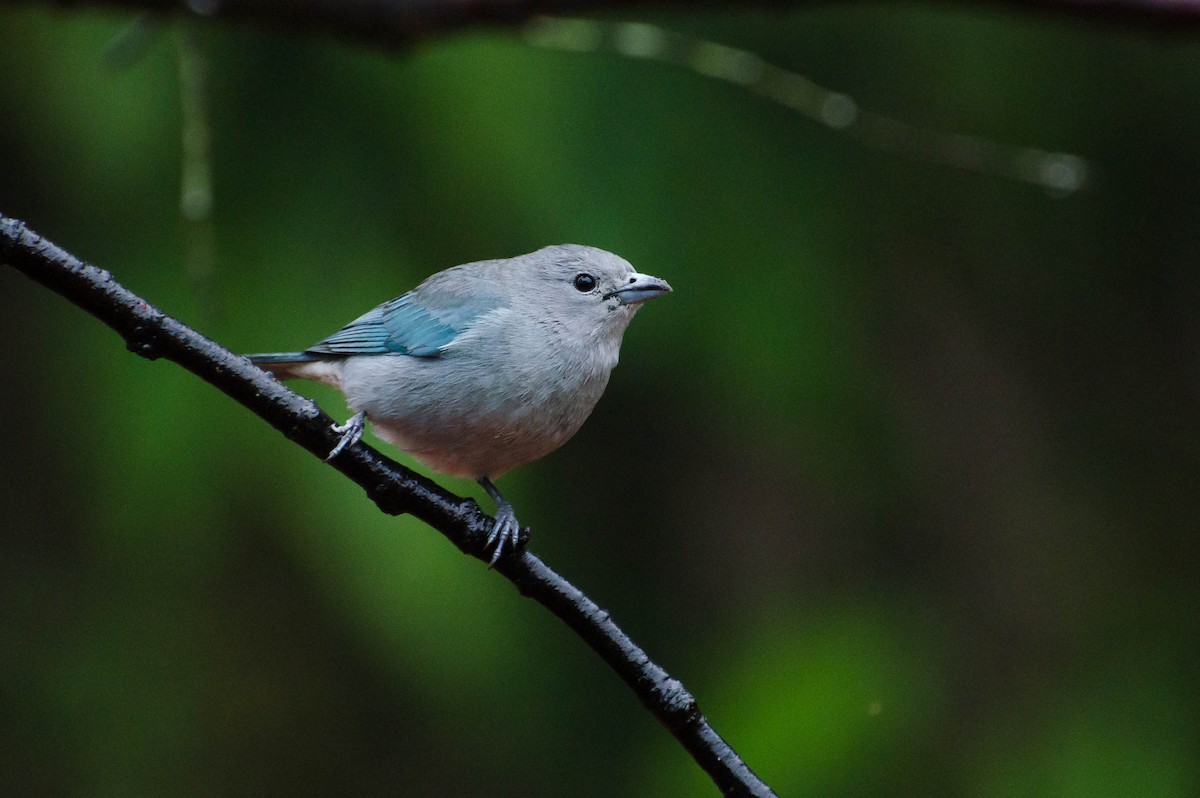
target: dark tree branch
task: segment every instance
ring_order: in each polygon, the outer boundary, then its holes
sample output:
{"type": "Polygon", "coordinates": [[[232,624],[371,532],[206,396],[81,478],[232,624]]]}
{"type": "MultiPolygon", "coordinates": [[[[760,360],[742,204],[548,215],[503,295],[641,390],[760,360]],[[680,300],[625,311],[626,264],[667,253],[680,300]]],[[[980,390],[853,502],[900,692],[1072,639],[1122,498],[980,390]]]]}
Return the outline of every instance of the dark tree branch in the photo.
{"type": "MultiPolygon", "coordinates": [[[[91,5],[159,13],[186,13],[222,19],[245,21],[273,27],[281,26],[368,41],[387,46],[403,46],[426,38],[471,27],[517,25],[536,15],[571,15],[678,9],[693,12],[703,8],[753,7],[770,8],[797,8],[832,4],[846,0],[738,0],[734,3],[700,2],[693,0],[33,0],[60,7],[91,5]]],[[[943,0],[932,0],[945,5],[967,5],[1049,12],[1081,19],[1106,21],[1164,29],[1193,29],[1200,25],[1200,0],[971,0],[967,3],[948,3],[943,0]]],[[[25,3],[30,0],[6,0],[25,3]]]]}
{"type": "MultiPolygon", "coordinates": [[[[238,401],[303,448],[323,459],[341,437],[330,429],[334,421],[308,399],[298,396],[255,366],[160,311],[113,280],[108,272],[84,263],[25,227],[21,222],[0,215],[0,264],[11,266],[97,317],[124,338],[130,351],[150,359],[164,358],[175,362],[238,401]]],[[[532,598],[565,622],[615,670],[644,704],[677,739],[727,796],[772,796],[776,795],[711,727],[684,686],[656,664],[610,619],[609,614],[524,548],[518,554],[503,558],[494,569],[511,581],[522,595],[532,598]]],[[[364,445],[356,445],[329,463],[362,488],[384,513],[410,513],[438,530],[462,551],[486,562],[485,540],[492,523],[474,501],[458,497],[364,445]]]]}

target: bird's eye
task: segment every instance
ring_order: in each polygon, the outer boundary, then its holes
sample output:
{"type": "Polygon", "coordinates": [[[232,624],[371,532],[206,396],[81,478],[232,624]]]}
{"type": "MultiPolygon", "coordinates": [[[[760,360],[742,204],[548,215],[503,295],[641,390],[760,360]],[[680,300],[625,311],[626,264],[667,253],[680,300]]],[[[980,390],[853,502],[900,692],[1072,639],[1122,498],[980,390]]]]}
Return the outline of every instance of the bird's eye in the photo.
{"type": "Polygon", "coordinates": [[[581,292],[591,292],[596,286],[596,278],[590,274],[582,273],[575,276],[573,284],[576,289],[581,292]]]}

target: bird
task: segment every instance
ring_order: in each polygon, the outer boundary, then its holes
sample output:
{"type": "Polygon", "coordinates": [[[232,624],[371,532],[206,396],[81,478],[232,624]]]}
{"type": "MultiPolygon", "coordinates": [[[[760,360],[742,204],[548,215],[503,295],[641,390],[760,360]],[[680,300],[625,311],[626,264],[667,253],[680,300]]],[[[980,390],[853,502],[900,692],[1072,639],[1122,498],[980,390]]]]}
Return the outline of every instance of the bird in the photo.
{"type": "Polygon", "coordinates": [[[466,263],[433,274],[411,290],[376,307],[303,351],[246,355],[251,361],[280,380],[304,379],[338,388],[355,415],[332,428],[342,436],[327,458],[333,459],[361,439],[366,423],[382,439],[402,449],[438,473],[475,479],[496,503],[496,513],[484,550],[493,549],[489,568],[508,550],[515,551],[521,527],[513,508],[493,482],[506,473],[556,450],[575,434],[594,409],[617,363],[625,329],[644,302],[672,292],[666,280],[637,272],[627,260],[600,248],[564,243],[515,257],[466,263]]]}

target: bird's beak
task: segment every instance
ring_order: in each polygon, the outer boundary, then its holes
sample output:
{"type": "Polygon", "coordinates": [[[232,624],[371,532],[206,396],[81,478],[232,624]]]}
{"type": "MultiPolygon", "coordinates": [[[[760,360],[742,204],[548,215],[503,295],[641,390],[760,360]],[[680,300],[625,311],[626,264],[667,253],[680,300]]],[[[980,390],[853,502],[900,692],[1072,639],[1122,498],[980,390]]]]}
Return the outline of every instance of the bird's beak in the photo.
{"type": "Polygon", "coordinates": [[[635,273],[627,278],[626,284],[604,295],[603,299],[616,297],[622,305],[635,305],[671,293],[672,289],[667,282],[659,278],[639,273],[635,273]]]}

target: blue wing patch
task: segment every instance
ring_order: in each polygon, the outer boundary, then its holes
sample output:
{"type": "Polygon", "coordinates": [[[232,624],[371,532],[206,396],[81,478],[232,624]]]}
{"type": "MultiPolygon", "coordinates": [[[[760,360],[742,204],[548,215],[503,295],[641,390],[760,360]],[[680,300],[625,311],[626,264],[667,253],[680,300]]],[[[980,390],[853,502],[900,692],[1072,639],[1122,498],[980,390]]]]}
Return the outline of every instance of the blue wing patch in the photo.
{"type": "Polygon", "coordinates": [[[498,300],[475,298],[468,304],[432,309],[421,304],[409,293],[376,307],[329,337],[308,348],[307,352],[341,355],[367,355],[400,354],[418,357],[438,357],[442,348],[452,342],[480,316],[501,304],[498,300]]]}

